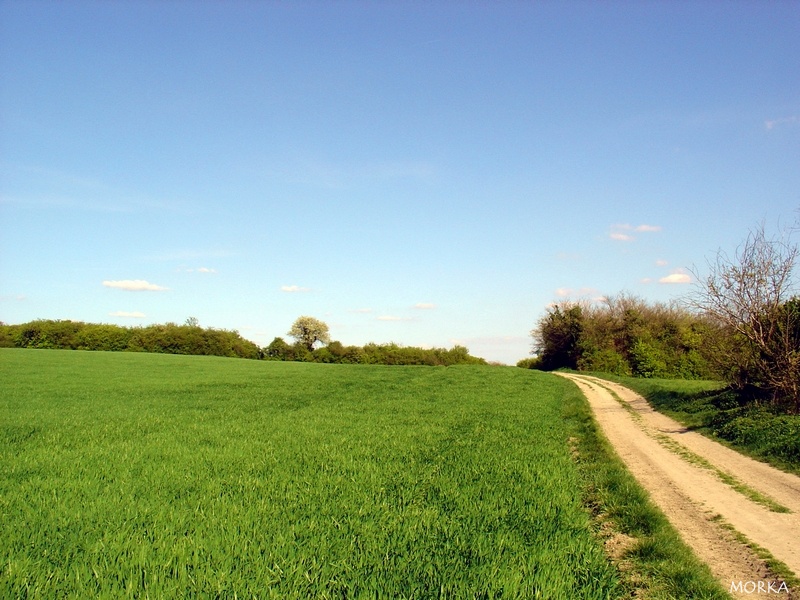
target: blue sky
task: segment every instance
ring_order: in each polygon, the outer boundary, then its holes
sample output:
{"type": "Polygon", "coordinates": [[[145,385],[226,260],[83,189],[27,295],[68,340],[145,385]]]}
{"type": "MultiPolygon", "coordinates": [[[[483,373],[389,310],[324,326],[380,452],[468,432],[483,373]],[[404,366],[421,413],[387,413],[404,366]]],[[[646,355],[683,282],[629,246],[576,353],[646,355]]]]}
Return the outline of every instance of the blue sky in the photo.
{"type": "Polygon", "coordinates": [[[328,322],[332,337],[348,344],[393,342],[424,346],[466,345],[474,355],[511,364],[530,354],[530,331],[550,302],[628,293],[653,301],[670,301],[691,291],[692,269],[702,270],[719,248],[732,251],[760,221],[774,228],[796,221],[800,194],[800,2],[143,2],[4,2],[0,7],[0,320],[14,324],[42,317],[136,325],[198,318],[202,326],[233,329],[263,346],[286,333],[296,317],[309,314],[328,322]]]}

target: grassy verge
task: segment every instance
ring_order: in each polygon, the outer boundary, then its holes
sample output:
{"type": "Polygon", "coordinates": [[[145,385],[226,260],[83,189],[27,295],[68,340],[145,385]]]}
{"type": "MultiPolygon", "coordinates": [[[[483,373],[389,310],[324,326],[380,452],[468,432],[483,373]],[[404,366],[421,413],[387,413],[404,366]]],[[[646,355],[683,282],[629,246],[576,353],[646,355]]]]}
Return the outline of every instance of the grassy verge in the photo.
{"type": "Polygon", "coordinates": [[[587,403],[576,386],[564,392],[564,414],[572,429],[573,453],[584,483],[585,503],[591,511],[598,535],[606,540],[608,551],[618,566],[628,595],[656,599],[665,599],[689,597],[698,599],[729,598],[728,594],[715,579],[708,568],[697,559],[665,517],[625,468],[597,427],[587,403]]]}
{"type": "Polygon", "coordinates": [[[645,397],[655,409],[668,415],[693,430],[697,431],[729,445],[741,452],[789,472],[800,475],[800,415],[775,414],[770,405],[756,402],[749,398],[737,394],[718,382],[634,378],[594,373],[593,375],[623,384],[645,397]]]}
{"type": "MultiPolygon", "coordinates": [[[[688,462],[712,472],[721,481],[752,501],[757,503],[774,512],[785,513],[791,512],[788,508],[740,481],[737,477],[714,466],[702,457],[691,451],[670,437],[662,433],[655,433],[649,430],[648,435],[664,447],[688,462]]],[[[611,387],[603,386],[628,413],[637,421],[641,422],[642,417],[630,404],[622,399],[611,387]]]]}

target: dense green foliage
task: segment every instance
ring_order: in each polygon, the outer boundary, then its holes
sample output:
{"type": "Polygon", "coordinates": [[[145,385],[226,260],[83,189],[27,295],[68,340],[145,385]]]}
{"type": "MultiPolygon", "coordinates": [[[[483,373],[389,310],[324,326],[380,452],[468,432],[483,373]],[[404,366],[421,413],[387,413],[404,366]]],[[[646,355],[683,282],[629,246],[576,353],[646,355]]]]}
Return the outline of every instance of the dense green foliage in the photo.
{"type": "Polygon", "coordinates": [[[19,325],[0,324],[0,347],[105,351],[127,351],[195,355],[208,355],[257,359],[261,353],[257,345],[243,338],[235,331],[202,328],[196,325],[178,325],[173,323],[130,328],[107,324],[95,324],[66,320],[39,320],[19,325]]]}
{"type": "Polygon", "coordinates": [[[708,381],[646,380],[617,376],[614,380],[620,382],[641,394],[658,410],[671,416],[689,427],[726,441],[738,449],[782,468],[800,474],[800,415],[787,415],[754,388],[746,390],[734,390],[719,382],[708,381]]]}
{"type": "Polygon", "coordinates": [[[563,418],[563,397],[570,384],[557,378],[528,371],[477,366],[436,369],[309,364],[143,354],[0,350],[0,590],[1,597],[53,598],[57,597],[462,598],[607,598],[621,595],[614,568],[606,561],[581,501],[582,480],[567,447],[575,422],[563,418]]]}
{"type": "Polygon", "coordinates": [[[409,347],[392,343],[384,344],[369,343],[363,346],[345,346],[338,341],[334,341],[325,346],[309,351],[306,345],[300,342],[290,345],[278,336],[264,350],[264,358],[274,360],[343,364],[401,365],[410,366],[416,365],[443,366],[475,364],[486,364],[486,360],[470,355],[467,348],[457,345],[450,349],[409,347]]]}
{"type": "Polygon", "coordinates": [[[641,377],[677,377],[689,379],[705,378],[715,375],[709,358],[708,334],[712,331],[705,320],[690,312],[675,305],[651,304],[635,297],[621,296],[608,299],[600,305],[586,303],[566,302],[551,307],[533,331],[536,360],[523,365],[544,370],[567,368],[585,371],[598,371],[641,377]]]}

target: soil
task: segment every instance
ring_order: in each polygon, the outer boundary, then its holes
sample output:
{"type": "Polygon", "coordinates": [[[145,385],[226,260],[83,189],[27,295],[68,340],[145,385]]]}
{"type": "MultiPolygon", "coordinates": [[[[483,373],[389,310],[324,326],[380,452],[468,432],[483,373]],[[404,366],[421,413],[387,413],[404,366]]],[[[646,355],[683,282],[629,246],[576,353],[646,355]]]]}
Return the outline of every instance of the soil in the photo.
{"type": "MultiPolygon", "coordinates": [[[[800,576],[800,478],[744,456],[706,437],[688,430],[681,424],[653,410],[642,397],[620,385],[589,376],[558,373],[575,382],[586,396],[604,433],[628,468],[699,558],[707,564],[726,590],[735,589],[741,581],[744,593],[731,595],[751,598],[760,594],[751,590],[761,582],[764,590],[771,581],[774,591],[781,582],[754,551],[737,539],[723,524],[733,528],[787,566],[796,576],[800,576]],[[788,513],[774,512],[725,483],[709,465],[734,477],[737,481],[789,509],[788,513]],[[685,457],[690,454],[701,457],[707,466],[685,457]]],[[[797,589],[779,594],[784,598],[799,598],[797,589]]]]}

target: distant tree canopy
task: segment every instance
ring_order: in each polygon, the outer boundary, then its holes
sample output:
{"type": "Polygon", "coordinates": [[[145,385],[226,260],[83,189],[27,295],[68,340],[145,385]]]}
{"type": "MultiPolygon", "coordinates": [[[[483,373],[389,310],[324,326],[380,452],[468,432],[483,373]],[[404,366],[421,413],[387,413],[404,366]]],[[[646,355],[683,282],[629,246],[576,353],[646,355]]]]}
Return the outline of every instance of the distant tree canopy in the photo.
{"type": "Polygon", "coordinates": [[[179,325],[172,323],[129,328],[116,325],[87,323],[67,320],[39,320],[19,325],[0,325],[0,347],[8,347],[105,351],[133,351],[193,355],[210,355],[256,359],[261,358],[261,350],[256,344],[243,338],[235,331],[201,328],[196,324],[179,325]]]}
{"type": "Polygon", "coordinates": [[[201,328],[196,319],[189,318],[183,326],[172,323],[142,327],[126,327],[104,324],[95,324],[66,320],[39,320],[17,325],[0,324],[0,347],[105,351],[129,351],[197,355],[212,355],[242,358],[325,363],[445,366],[459,364],[486,364],[483,359],[471,356],[464,346],[455,346],[451,349],[406,347],[395,344],[368,344],[364,346],[344,346],[340,341],[330,341],[326,346],[309,349],[307,340],[290,344],[278,336],[264,349],[243,338],[235,331],[201,328]]]}
{"type": "Polygon", "coordinates": [[[264,350],[264,357],[269,360],[346,364],[418,365],[435,366],[448,366],[460,364],[487,364],[484,359],[471,356],[467,348],[457,345],[450,349],[438,348],[426,348],[403,346],[394,343],[382,344],[369,343],[363,346],[344,346],[340,341],[332,341],[326,346],[309,351],[306,345],[301,342],[290,344],[277,336],[264,350]]]}

